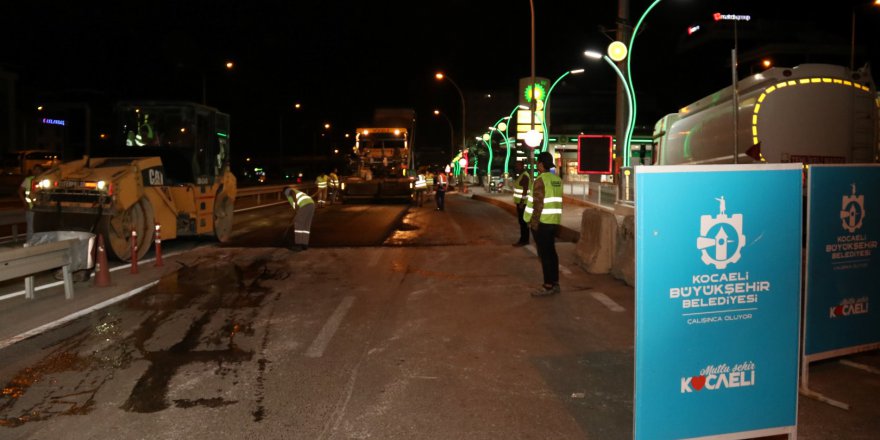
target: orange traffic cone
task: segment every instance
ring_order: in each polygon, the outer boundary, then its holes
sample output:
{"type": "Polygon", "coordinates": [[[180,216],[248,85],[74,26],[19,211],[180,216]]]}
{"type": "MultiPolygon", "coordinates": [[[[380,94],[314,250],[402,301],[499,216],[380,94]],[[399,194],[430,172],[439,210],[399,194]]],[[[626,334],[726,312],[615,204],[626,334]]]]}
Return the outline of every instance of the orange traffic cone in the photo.
{"type": "Polygon", "coordinates": [[[159,267],[163,266],[161,247],[161,238],[160,233],[161,227],[159,223],[155,223],[155,237],[154,241],[155,247],[155,261],[154,266],[159,267]]]}
{"type": "Polygon", "coordinates": [[[94,286],[99,287],[106,287],[111,286],[109,268],[102,234],[98,234],[97,239],[97,259],[98,269],[96,272],[94,280],[94,286]]]}
{"type": "Polygon", "coordinates": [[[130,273],[133,274],[139,274],[137,256],[138,252],[137,239],[137,232],[134,228],[131,231],[131,240],[130,238],[131,250],[130,273]]]}

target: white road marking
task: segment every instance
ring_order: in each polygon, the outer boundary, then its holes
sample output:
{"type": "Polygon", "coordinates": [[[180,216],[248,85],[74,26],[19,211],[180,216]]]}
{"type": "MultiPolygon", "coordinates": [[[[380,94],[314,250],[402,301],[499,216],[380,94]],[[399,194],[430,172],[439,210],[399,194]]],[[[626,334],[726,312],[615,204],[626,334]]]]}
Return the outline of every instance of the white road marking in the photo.
{"type": "Polygon", "coordinates": [[[139,287],[121,295],[112,298],[49,323],[7,339],[0,341],[0,349],[5,348],[15,343],[58,327],[68,322],[108,306],[126,299],[154,286],[160,281],[156,280],[143,286],[139,287]]]}
{"type": "Polygon", "coordinates": [[[327,346],[337,330],[342,320],[352,305],[355,299],[355,296],[346,296],[330,317],[325,324],[314,341],[305,352],[306,357],[316,358],[322,356],[327,346]]]}
{"type": "Polygon", "coordinates": [[[621,312],[625,311],[625,309],[603,293],[598,291],[594,291],[590,293],[595,299],[604,305],[610,310],[614,312],[621,312]]]}

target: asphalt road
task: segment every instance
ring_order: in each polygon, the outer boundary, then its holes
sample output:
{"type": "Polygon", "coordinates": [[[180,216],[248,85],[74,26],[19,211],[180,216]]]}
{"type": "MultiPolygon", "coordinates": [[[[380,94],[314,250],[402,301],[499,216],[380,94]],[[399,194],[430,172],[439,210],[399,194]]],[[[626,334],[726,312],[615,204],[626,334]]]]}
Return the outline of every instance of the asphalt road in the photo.
{"type": "MultiPolygon", "coordinates": [[[[300,254],[259,242],[246,229],[235,234],[249,246],[202,247],[174,259],[179,269],[142,294],[4,350],[5,363],[0,370],[8,389],[0,404],[3,438],[114,438],[364,438],[583,438],[584,429],[605,430],[586,415],[574,416],[577,400],[557,398],[586,389],[585,377],[575,372],[583,343],[560,340],[558,333],[580,332],[595,314],[614,315],[596,301],[588,309],[574,305],[596,284],[585,274],[565,268],[572,296],[566,301],[542,302],[527,295],[540,281],[540,270],[531,251],[509,246],[515,239],[515,224],[509,214],[495,206],[465,199],[449,200],[446,212],[427,207],[410,209],[403,219],[393,213],[395,206],[366,207],[345,205],[323,209],[316,220],[348,212],[357,219],[365,209],[379,209],[375,218],[400,219],[398,228],[389,230],[383,246],[316,247],[300,254]]],[[[617,417],[612,431],[624,439],[630,423],[625,387],[617,393],[606,387],[603,399],[618,401],[614,409],[589,414],[617,417]]],[[[631,355],[626,343],[615,355],[603,347],[598,368],[625,368],[631,355]]],[[[254,218],[272,223],[261,230],[282,227],[284,216],[262,211],[254,218]]]]}

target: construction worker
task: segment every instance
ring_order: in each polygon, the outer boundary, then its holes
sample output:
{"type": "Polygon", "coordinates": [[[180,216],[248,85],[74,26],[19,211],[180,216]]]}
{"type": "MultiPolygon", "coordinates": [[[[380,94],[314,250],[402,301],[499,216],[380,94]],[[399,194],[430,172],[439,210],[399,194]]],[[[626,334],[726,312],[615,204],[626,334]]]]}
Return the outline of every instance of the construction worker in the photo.
{"type": "Polygon", "coordinates": [[[316,179],[317,192],[316,195],[318,206],[322,208],[325,204],[327,199],[327,195],[329,183],[329,178],[326,174],[322,173],[316,179]]]}
{"type": "Polygon", "coordinates": [[[335,167],[329,174],[329,199],[331,204],[335,202],[338,198],[339,191],[340,187],[340,181],[337,172],[338,171],[335,167]]]}
{"type": "Polygon", "coordinates": [[[415,204],[419,207],[423,206],[424,197],[427,187],[427,183],[426,178],[424,174],[419,174],[414,182],[414,199],[415,204]]]}
{"type": "Polygon", "coordinates": [[[308,247],[310,235],[310,228],[315,210],[315,204],[312,198],[305,193],[292,187],[288,187],[284,189],[284,194],[294,211],[294,217],[284,236],[289,240],[291,250],[297,251],[306,250],[308,247]],[[290,238],[291,228],[293,231],[292,241],[290,238]]]}
{"type": "Polygon", "coordinates": [[[537,167],[539,174],[532,182],[523,219],[529,224],[535,241],[538,255],[541,262],[544,282],[542,288],[532,293],[532,296],[547,296],[560,293],[559,278],[558,256],[555,247],[555,237],[561,222],[562,214],[563,189],[561,179],[550,171],[555,165],[551,154],[547,152],[541,152],[537,159],[537,167]]]}
{"type": "Polygon", "coordinates": [[[26,227],[26,240],[29,242],[34,232],[33,228],[34,218],[34,213],[32,209],[34,204],[33,200],[31,197],[31,191],[35,175],[28,175],[22,182],[18,190],[19,197],[23,204],[25,209],[26,227]]]}
{"type": "Polygon", "coordinates": [[[446,174],[441,172],[436,176],[435,185],[435,196],[436,210],[441,211],[445,211],[445,194],[448,188],[448,178],[446,174]]]}
{"type": "Polygon", "coordinates": [[[434,173],[430,170],[432,169],[428,168],[425,175],[426,185],[426,194],[430,196],[431,195],[433,194],[434,182],[434,177],[435,179],[434,173]]]}
{"type": "Polygon", "coordinates": [[[520,230],[520,239],[512,245],[517,247],[529,245],[529,226],[525,220],[524,215],[527,203],[527,198],[530,194],[529,190],[531,185],[531,174],[524,171],[524,166],[522,161],[517,161],[515,165],[515,172],[518,174],[513,183],[513,199],[517,212],[517,218],[520,230]]]}

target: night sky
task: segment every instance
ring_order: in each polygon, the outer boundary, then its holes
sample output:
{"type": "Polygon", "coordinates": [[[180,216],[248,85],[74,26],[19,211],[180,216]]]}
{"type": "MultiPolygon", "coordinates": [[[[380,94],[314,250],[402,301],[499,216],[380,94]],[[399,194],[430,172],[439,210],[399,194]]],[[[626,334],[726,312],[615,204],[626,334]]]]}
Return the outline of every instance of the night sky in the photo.
{"type": "MultiPolygon", "coordinates": [[[[322,1],[144,1],[86,2],[6,1],[0,23],[0,68],[19,74],[19,106],[25,108],[43,100],[66,99],[72,94],[97,94],[112,102],[119,99],[167,99],[201,101],[203,77],[208,103],[232,115],[235,150],[277,151],[279,128],[304,139],[327,120],[338,133],[368,122],[374,107],[407,107],[417,110],[423,144],[449,144],[448,124],[431,116],[432,108],[448,110],[457,131],[461,105],[455,89],[432,78],[435,71],[443,70],[467,92],[483,91],[514,96],[518,78],[530,76],[529,1],[322,1]],[[223,68],[227,59],[236,62],[232,72],[223,68]],[[291,109],[294,102],[303,103],[298,114],[291,109]]],[[[808,61],[849,65],[852,4],[857,6],[857,66],[878,63],[880,7],[869,8],[868,2],[839,2],[820,11],[796,1],[721,1],[663,0],[647,16],[633,52],[634,83],[641,103],[639,125],[649,126],[661,116],[729,84],[733,25],[710,22],[712,12],[752,15],[752,21],[738,25],[742,77],[755,69],[756,48],[777,45],[837,48],[807,55],[802,47],[779,59],[776,64],[789,66],[808,61]],[[694,23],[703,26],[697,36],[687,37],[686,29],[694,23]]],[[[586,48],[604,49],[614,35],[617,3],[609,1],[535,0],[537,75],[554,79],[571,68],[588,67],[584,76],[568,80],[553,93],[569,103],[570,119],[583,118],[584,126],[613,124],[614,108],[598,108],[584,97],[613,94],[615,77],[606,64],[591,64],[581,55],[586,48]]],[[[652,2],[636,0],[630,6],[633,25],[652,2]]],[[[307,155],[309,141],[293,142],[293,150],[307,155]]]]}

